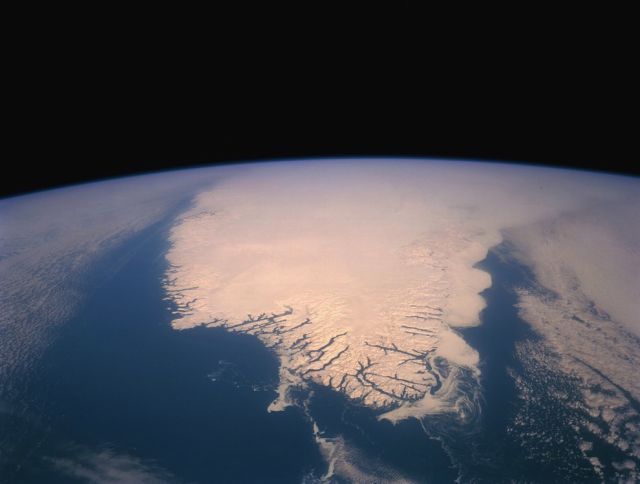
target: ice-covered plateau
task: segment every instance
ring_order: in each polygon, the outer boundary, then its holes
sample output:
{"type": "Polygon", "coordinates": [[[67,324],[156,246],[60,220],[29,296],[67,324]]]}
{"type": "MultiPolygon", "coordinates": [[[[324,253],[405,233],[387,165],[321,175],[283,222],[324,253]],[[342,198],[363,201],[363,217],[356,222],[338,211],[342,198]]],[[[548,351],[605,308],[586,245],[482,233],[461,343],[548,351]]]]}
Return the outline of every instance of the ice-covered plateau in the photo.
{"type": "Polygon", "coordinates": [[[614,182],[601,182],[602,175],[487,164],[400,161],[396,163],[356,162],[266,164],[229,170],[211,189],[200,193],[172,229],[165,288],[175,308],[174,328],[178,330],[203,325],[254,335],[277,354],[280,362],[279,396],[269,408],[276,411],[289,405],[288,388],[308,382],[328,386],[365,405],[384,411],[383,417],[392,420],[450,411],[464,419],[481,371],[477,352],[465,342],[457,329],[478,324],[484,301],[480,293],[492,283],[488,274],[474,267],[501,238],[505,228],[530,225],[593,200],[610,200],[619,194],[614,182]]]}

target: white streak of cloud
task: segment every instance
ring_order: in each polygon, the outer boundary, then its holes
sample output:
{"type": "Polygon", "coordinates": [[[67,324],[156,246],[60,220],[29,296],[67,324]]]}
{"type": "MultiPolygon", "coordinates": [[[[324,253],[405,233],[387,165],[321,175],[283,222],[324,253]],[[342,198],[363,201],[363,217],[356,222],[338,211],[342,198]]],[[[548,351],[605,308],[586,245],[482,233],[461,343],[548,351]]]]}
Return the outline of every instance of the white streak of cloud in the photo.
{"type": "Polygon", "coordinates": [[[98,452],[83,452],[73,458],[51,458],[47,460],[59,472],[75,479],[94,484],[165,484],[177,482],[173,476],[165,470],[150,462],[146,462],[131,455],[115,453],[109,449],[98,452]]]}

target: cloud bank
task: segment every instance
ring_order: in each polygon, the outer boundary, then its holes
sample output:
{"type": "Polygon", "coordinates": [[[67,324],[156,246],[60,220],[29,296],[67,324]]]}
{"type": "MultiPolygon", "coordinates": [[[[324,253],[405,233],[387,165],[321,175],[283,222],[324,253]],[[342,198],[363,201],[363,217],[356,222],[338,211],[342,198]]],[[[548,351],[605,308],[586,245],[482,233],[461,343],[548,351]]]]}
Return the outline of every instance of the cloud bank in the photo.
{"type": "MultiPolygon", "coordinates": [[[[572,382],[570,386],[581,398],[568,400],[575,410],[575,431],[581,434],[580,450],[601,477],[615,475],[618,480],[632,482],[640,479],[640,380],[637,374],[640,364],[640,198],[638,191],[615,202],[587,206],[529,226],[519,227],[506,232],[505,236],[514,244],[516,257],[533,268],[538,286],[519,290],[519,314],[542,336],[549,352],[527,347],[525,358],[531,362],[528,366],[534,378],[542,379],[561,370],[572,382]],[[624,457],[602,462],[602,450],[603,446],[624,457]]],[[[523,413],[518,419],[535,426],[540,440],[546,440],[553,427],[541,422],[528,422],[532,417],[523,413]]],[[[561,400],[567,397],[553,394],[552,399],[561,400]]]]}
{"type": "Polygon", "coordinates": [[[86,276],[95,261],[101,256],[164,217],[186,197],[190,198],[205,183],[212,184],[211,171],[193,170],[176,173],[149,175],[63,188],[0,200],[0,402],[16,397],[15,383],[22,380],[22,374],[38,362],[38,356],[46,347],[57,327],[68,319],[87,291],[86,276]]]}

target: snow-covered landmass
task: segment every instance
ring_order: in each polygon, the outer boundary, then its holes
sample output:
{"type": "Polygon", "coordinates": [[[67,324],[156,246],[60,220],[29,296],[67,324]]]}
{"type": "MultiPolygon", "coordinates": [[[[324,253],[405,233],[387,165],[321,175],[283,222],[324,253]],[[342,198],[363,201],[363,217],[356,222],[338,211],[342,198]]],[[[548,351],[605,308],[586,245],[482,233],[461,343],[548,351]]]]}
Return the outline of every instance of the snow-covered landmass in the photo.
{"type": "MultiPolygon", "coordinates": [[[[484,302],[479,293],[491,284],[489,275],[473,267],[502,239],[506,229],[523,226],[535,231],[546,221],[588,206],[604,206],[637,195],[638,181],[619,177],[569,171],[475,163],[448,163],[409,161],[347,161],[340,162],[267,164],[241,168],[210,190],[201,193],[172,230],[166,286],[169,298],[177,304],[175,330],[204,324],[255,335],[276,352],[281,362],[279,398],[269,407],[273,411],[287,406],[287,387],[311,381],[334,389],[363,404],[385,412],[380,416],[392,421],[442,412],[455,413],[463,420],[478,409],[476,383],[482,369],[476,351],[465,342],[456,329],[477,324],[484,302]]],[[[613,271],[637,260],[625,261],[610,243],[613,271]]],[[[628,305],[619,314],[635,314],[625,292],[615,302],[628,305]]],[[[600,288],[592,277],[591,291],[610,291],[613,281],[600,288]]],[[[534,258],[531,263],[557,265],[557,260],[534,258]]],[[[557,252],[562,260],[573,251],[557,252]]],[[[640,352],[636,343],[629,343],[636,355],[640,352]]],[[[591,263],[576,256],[577,265],[591,263]]],[[[523,243],[522,250],[534,254],[523,243]]]]}

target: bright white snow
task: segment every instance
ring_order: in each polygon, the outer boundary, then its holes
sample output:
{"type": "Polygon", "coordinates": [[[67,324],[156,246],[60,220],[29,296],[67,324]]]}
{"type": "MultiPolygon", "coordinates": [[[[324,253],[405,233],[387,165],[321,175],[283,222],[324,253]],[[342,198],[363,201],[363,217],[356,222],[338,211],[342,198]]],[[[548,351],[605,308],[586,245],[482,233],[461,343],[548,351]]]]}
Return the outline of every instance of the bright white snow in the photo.
{"type": "MultiPolygon", "coordinates": [[[[474,268],[492,246],[500,242],[506,229],[526,227],[535,232],[546,221],[586,207],[608,206],[637,196],[638,182],[632,179],[571,171],[477,163],[462,163],[397,160],[378,161],[346,160],[336,161],[264,164],[231,168],[215,187],[200,194],[172,231],[166,290],[178,307],[173,326],[178,330],[204,324],[255,335],[278,354],[281,364],[280,396],[269,408],[279,410],[287,406],[287,387],[310,381],[329,386],[366,405],[388,411],[382,417],[391,420],[442,412],[456,413],[463,419],[476,409],[476,394],[470,394],[468,380],[477,380],[481,370],[477,352],[463,340],[456,328],[477,325],[484,301],[479,294],[492,283],[488,274],[474,268]],[[459,383],[463,378],[468,382],[461,391],[459,383]]],[[[617,269],[630,274],[627,264],[638,262],[606,239],[608,262],[593,267],[609,266],[613,278],[604,286],[589,276],[589,290],[595,295],[629,283],[627,276],[615,280],[617,269]]],[[[577,255],[560,239],[557,256],[581,268],[593,262],[577,255]]],[[[623,290],[614,302],[628,306],[619,310],[621,316],[633,315],[631,293],[623,290]]],[[[538,257],[533,249],[522,244],[533,265],[541,268],[558,261],[538,257]]]]}

